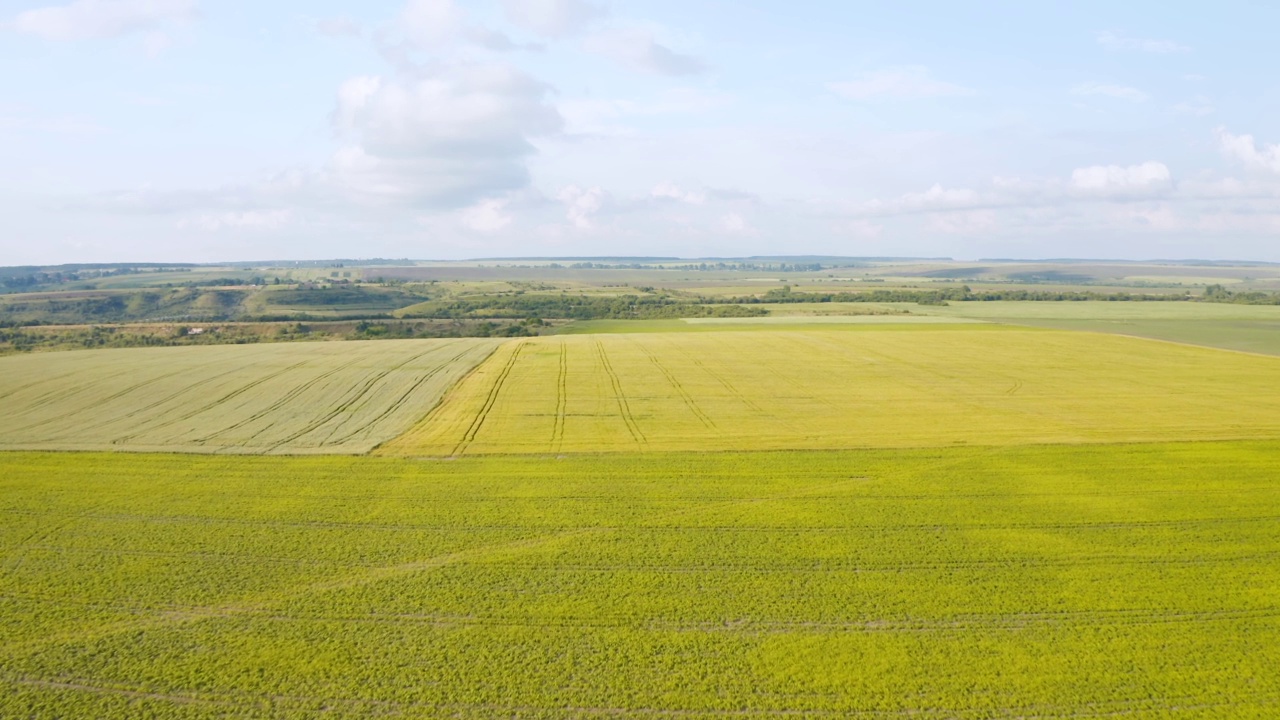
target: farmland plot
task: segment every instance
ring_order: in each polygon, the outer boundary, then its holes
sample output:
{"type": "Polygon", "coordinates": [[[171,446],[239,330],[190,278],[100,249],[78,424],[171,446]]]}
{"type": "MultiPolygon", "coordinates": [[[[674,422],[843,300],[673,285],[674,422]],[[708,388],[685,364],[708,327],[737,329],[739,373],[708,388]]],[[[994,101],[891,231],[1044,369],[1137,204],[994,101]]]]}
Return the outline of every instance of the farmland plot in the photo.
{"type": "Polygon", "coordinates": [[[1280,494],[1274,441],[817,452],[577,455],[565,458],[478,456],[438,462],[369,457],[230,457],[135,454],[0,453],[0,717],[311,718],[889,717],[972,720],[1091,717],[1196,720],[1273,717],[1280,706],[1280,494]]]}
{"type": "Polygon", "coordinates": [[[499,341],[465,339],[257,345],[86,351],[0,358],[0,449],[101,449],[255,453],[364,452],[410,427],[434,405],[446,389],[488,355],[499,341]]]}
{"type": "Polygon", "coordinates": [[[826,330],[570,336],[511,341],[459,384],[423,422],[378,451],[406,455],[656,450],[799,449],[1103,442],[1280,437],[1280,359],[1097,334],[976,326],[951,326],[947,329],[826,330]]]}

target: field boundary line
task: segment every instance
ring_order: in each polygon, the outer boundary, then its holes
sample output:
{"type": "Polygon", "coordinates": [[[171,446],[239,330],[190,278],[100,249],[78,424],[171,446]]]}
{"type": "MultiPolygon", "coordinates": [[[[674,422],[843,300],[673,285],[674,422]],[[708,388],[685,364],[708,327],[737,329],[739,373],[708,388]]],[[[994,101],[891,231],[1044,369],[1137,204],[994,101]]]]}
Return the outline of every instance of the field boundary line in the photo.
{"type": "MultiPolygon", "coordinates": [[[[486,353],[469,369],[440,394],[435,403],[410,425],[408,429],[395,437],[379,442],[364,454],[371,454],[380,450],[385,446],[396,443],[411,435],[424,426],[429,424],[455,392],[475,376],[497,351],[507,343],[499,342],[490,347],[486,353]]],[[[426,457],[439,457],[439,455],[426,455],[426,457]]]]}
{"type": "Polygon", "coordinates": [[[1098,330],[1066,330],[1055,328],[1067,332],[1077,332],[1125,338],[1167,344],[1184,347],[1233,353],[1273,360],[1280,360],[1280,355],[1224,347],[1212,345],[1204,345],[1195,343],[1123,333],[1110,333],[1098,330]]]}

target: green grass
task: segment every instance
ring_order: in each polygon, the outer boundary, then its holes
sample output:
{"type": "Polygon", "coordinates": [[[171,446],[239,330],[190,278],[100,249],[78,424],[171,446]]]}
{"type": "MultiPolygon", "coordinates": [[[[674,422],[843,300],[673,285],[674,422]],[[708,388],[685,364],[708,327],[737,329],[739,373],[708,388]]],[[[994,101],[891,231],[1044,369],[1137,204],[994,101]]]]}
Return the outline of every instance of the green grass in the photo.
{"type": "Polygon", "coordinates": [[[98,449],[257,453],[364,452],[404,431],[426,414],[455,382],[493,351],[499,341],[467,339],[463,340],[388,340],[364,342],[187,347],[78,351],[0,358],[0,449],[98,449]]]}
{"type": "Polygon", "coordinates": [[[1207,320],[1163,320],[1159,319],[1109,320],[1076,320],[1070,319],[1014,320],[1018,323],[1045,328],[1119,334],[1247,352],[1280,355],[1280,316],[1267,320],[1231,319],[1207,320]]]}
{"type": "Polygon", "coordinates": [[[448,394],[436,409],[408,433],[381,446],[377,452],[406,455],[664,450],[821,449],[1216,439],[1280,438],[1280,359],[1098,334],[1023,329],[994,325],[852,325],[729,332],[645,333],[546,337],[508,342],[448,394]]]}
{"type": "MultiPolygon", "coordinates": [[[[883,305],[885,309],[907,310],[914,316],[980,321],[1065,330],[1112,333],[1242,351],[1280,355],[1280,306],[1258,306],[1189,302],[1087,302],[958,302],[942,307],[903,304],[883,305]]],[[[772,317],[801,323],[806,317],[866,312],[860,303],[806,303],[769,306],[772,317]]],[[[854,320],[868,320],[855,315],[854,320]]],[[[883,316],[874,316],[883,322],[883,316]]]]}
{"type": "Polygon", "coordinates": [[[1169,302],[1110,303],[1104,302],[1030,303],[994,302],[990,303],[954,303],[949,307],[921,309],[929,314],[976,319],[1056,329],[1119,334],[1242,351],[1280,355],[1280,306],[1257,306],[1205,303],[1169,302]]]}
{"type": "Polygon", "coordinates": [[[977,718],[1111,717],[1190,720],[1272,717],[1280,703],[1280,536],[1276,441],[983,449],[463,458],[448,462],[382,458],[0,453],[0,717],[302,718],[411,717],[520,718],[778,716],[977,718]]]}

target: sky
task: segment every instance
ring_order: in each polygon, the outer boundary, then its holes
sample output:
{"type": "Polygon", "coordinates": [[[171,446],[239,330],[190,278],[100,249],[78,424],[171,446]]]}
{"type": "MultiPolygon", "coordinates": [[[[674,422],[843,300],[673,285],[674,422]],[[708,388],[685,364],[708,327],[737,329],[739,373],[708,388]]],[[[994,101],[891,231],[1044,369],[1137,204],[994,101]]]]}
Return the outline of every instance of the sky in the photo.
{"type": "Polygon", "coordinates": [[[76,262],[190,262],[381,257],[427,259],[527,256],[675,256],[820,255],[980,258],[1190,258],[1280,261],[1280,2],[852,2],[553,0],[272,0],[0,0],[0,265],[76,262]]]}

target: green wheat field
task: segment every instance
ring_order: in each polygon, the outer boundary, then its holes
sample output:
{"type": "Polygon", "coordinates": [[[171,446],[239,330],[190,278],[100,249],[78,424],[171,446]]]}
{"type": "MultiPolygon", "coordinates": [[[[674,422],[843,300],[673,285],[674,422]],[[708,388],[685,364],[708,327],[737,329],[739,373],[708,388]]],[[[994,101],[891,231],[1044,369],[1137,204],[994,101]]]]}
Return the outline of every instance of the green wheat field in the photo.
{"type": "Polygon", "coordinates": [[[0,718],[568,718],[831,717],[876,718],[1271,718],[1280,712],[1280,358],[1104,334],[977,324],[916,323],[462,340],[418,340],[82,351],[0,357],[0,718]]]}

